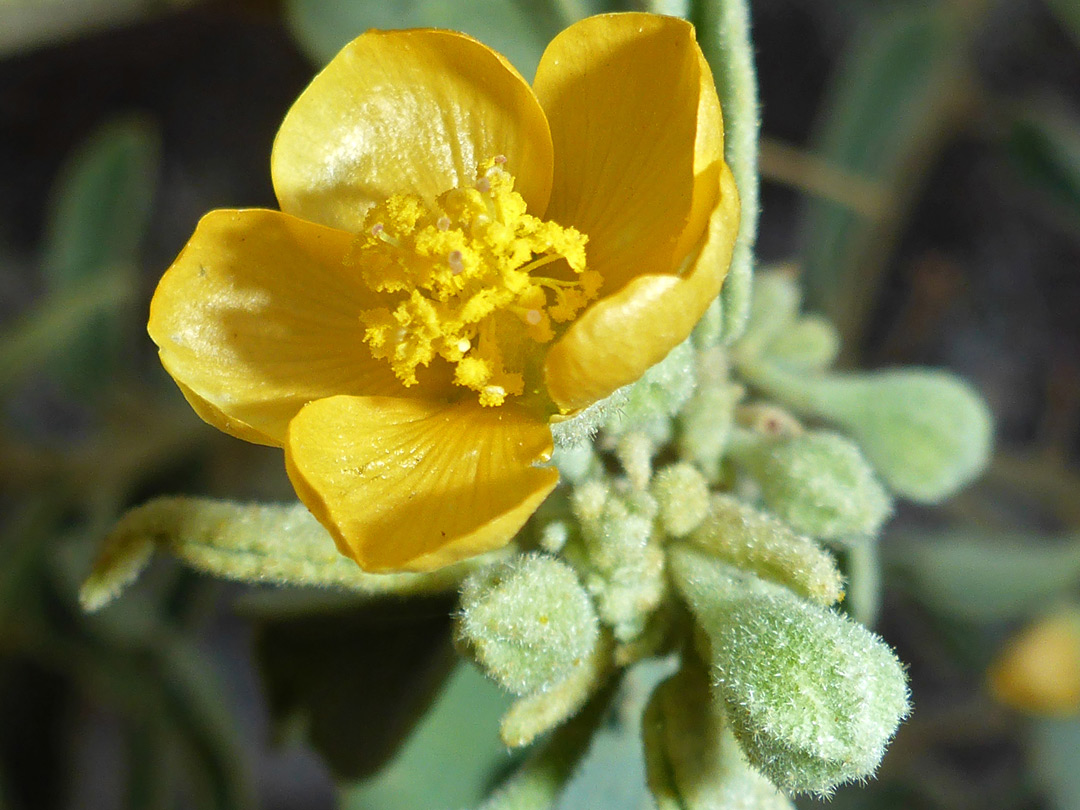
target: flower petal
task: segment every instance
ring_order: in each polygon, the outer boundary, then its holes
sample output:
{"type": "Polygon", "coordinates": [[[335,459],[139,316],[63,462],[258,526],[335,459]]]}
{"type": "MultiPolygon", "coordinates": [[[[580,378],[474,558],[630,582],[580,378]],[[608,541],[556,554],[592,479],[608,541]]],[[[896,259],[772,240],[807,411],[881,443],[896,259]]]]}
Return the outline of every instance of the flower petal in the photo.
{"type": "MultiPolygon", "coordinates": [[[[290,419],[308,401],[342,393],[407,395],[419,389],[403,389],[386,362],[374,359],[363,340],[364,327],[358,315],[380,303],[359,281],[356,270],[341,263],[352,236],[271,210],[218,210],[204,216],[184,250],[163,277],[152,299],[148,331],[160,350],[161,360],[201,417],[225,432],[250,441],[281,445],[290,419]]],[[[423,393],[429,396],[443,390],[433,383],[423,393]]]]}
{"type": "Polygon", "coordinates": [[[739,223],[739,201],[731,171],[722,165],[718,205],[711,216],[704,241],[685,275],[650,274],[637,277],[615,294],[600,300],[582,315],[550,349],[545,360],[545,380],[549,395],[564,413],[575,411],[606,397],[617,389],[634,381],[686,338],[719,291],[728,268],[739,223]]]}
{"type": "Polygon", "coordinates": [[[309,403],[290,423],[285,449],[288,474],[300,498],[336,539],[339,549],[369,571],[429,570],[505,545],[555,486],[559,475],[554,468],[533,466],[550,458],[553,442],[548,426],[512,404],[487,409],[474,402],[448,403],[380,397],[338,397],[309,403]]]}
{"type": "Polygon", "coordinates": [[[507,158],[506,169],[516,177],[516,187],[533,213],[542,214],[551,191],[552,147],[546,120],[532,89],[503,57],[470,37],[454,32],[424,29],[401,31],[368,31],[344,48],[313,81],[293,105],[278,132],[271,159],[273,182],[282,210],[312,221],[355,232],[359,230],[368,208],[394,194],[412,193],[430,201],[449,188],[475,183],[477,164],[501,154],[507,158]]]}
{"type": "Polygon", "coordinates": [[[713,79],[690,24],[677,18],[632,13],[594,16],[570,26],[552,41],[541,60],[534,87],[550,123],[555,155],[554,181],[546,218],[589,234],[588,265],[604,276],[603,294],[610,294],[640,274],[676,271],[686,253],[698,242],[713,208],[723,151],[723,126],[713,79]]]}

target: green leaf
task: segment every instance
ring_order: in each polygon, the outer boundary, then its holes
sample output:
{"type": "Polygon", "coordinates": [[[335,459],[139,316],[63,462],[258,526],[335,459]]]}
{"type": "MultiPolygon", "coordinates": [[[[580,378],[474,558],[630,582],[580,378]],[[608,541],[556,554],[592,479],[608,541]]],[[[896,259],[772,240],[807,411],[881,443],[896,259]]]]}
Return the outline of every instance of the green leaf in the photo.
{"type": "Polygon", "coordinates": [[[760,120],[757,84],[750,27],[750,7],[747,0],[694,0],[690,5],[690,19],[695,25],[702,50],[712,69],[723,110],[725,133],[725,158],[733,172],[741,203],[741,220],[730,269],[720,294],[722,323],[721,337],[727,342],[738,339],[748,318],[759,207],[758,147],[760,120]]]}
{"type": "Polygon", "coordinates": [[[1044,789],[1053,810],[1074,810],[1080,806],[1080,768],[1076,767],[1080,760],[1080,717],[1059,719],[1038,719],[1032,725],[1030,739],[1030,757],[1033,769],[1044,789]]]}
{"type": "MultiPolygon", "coordinates": [[[[816,154],[839,169],[882,183],[883,191],[894,201],[900,198],[900,185],[911,181],[910,161],[925,153],[928,140],[934,135],[942,109],[955,109],[947,104],[962,51],[957,45],[958,27],[950,18],[948,9],[935,4],[910,8],[878,18],[855,36],[834,80],[822,127],[815,145],[816,154]]],[[[808,200],[803,235],[805,247],[804,280],[809,308],[823,312],[837,323],[843,335],[850,336],[852,323],[860,323],[874,300],[874,279],[868,276],[867,254],[886,242],[883,222],[869,222],[839,203],[816,198],[808,200]]]]}
{"type": "Polygon", "coordinates": [[[1080,581],[1080,536],[1052,538],[1014,534],[981,534],[955,532],[885,545],[886,564],[907,582],[922,602],[947,615],[973,621],[996,621],[1020,618],[1037,612],[1080,581]]]}
{"type": "Polygon", "coordinates": [[[4,330],[0,337],[0,391],[9,391],[20,376],[45,366],[49,367],[63,355],[105,315],[116,312],[120,306],[133,298],[134,287],[119,278],[106,276],[90,282],[65,294],[48,297],[33,310],[25,314],[10,328],[4,330]]]}
{"type": "MultiPolygon", "coordinates": [[[[53,192],[54,199],[44,242],[43,272],[49,297],[70,295],[99,280],[112,279],[118,287],[138,288],[137,259],[156,187],[159,146],[156,130],[143,119],[118,119],[99,128],[75,151],[62,170],[53,192]]],[[[118,364],[124,327],[114,311],[111,317],[101,316],[82,328],[78,337],[53,364],[50,369],[78,391],[93,391],[105,383],[118,364]]]]}
{"type": "Polygon", "coordinates": [[[1051,10],[1058,18],[1060,22],[1072,36],[1078,46],[1080,46],[1080,5],[1073,0],[1047,0],[1051,10]]]}
{"type": "Polygon", "coordinates": [[[457,667],[431,709],[395,758],[374,779],[355,785],[343,786],[340,796],[341,810],[432,810],[436,808],[467,808],[480,803],[497,774],[510,764],[506,750],[498,738],[498,718],[508,707],[509,697],[471,665],[463,663],[457,667]]]}
{"type": "Polygon", "coordinates": [[[1008,137],[1008,148],[1014,163],[1030,182],[1070,209],[1074,215],[1080,216],[1080,118],[1067,110],[1044,106],[1026,109],[1012,121],[1008,137]]]}
{"type": "Polygon", "coordinates": [[[424,27],[446,28],[468,33],[507,57],[526,78],[532,78],[547,42],[572,20],[565,19],[555,4],[538,0],[501,0],[407,0],[395,3],[380,2],[376,0],[355,0],[345,3],[328,3],[323,0],[286,0],[286,18],[295,36],[316,62],[324,64],[352,39],[369,29],[394,29],[424,27]]]}
{"type": "Polygon", "coordinates": [[[422,714],[428,709],[451,669],[454,660],[450,637],[450,601],[424,601],[338,610],[328,614],[263,620],[256,625],[255,653],[261,669],[270,709],[279,737],[287,736],[291,728],[299,728],[338,778],[352,780],[369,777],[394,754],[422,714]]]}
{"type": "Polygon", "coordinates": [[[368,597],[445,591],[453,589],[470,572],[497,559],[499,555],[484,555],[425,574],[368,574],[339,552],[330,536],[302,504],[280,505],[241,504],[201,498],[163,497],[128,511],[105,541],[98,558],[79,595],[86,610],[96,610],[110,602],[144,570],[156,548],[166,549],[190,566],[216,576],[240,581],[289,585],[334,587],[368,597]]]}

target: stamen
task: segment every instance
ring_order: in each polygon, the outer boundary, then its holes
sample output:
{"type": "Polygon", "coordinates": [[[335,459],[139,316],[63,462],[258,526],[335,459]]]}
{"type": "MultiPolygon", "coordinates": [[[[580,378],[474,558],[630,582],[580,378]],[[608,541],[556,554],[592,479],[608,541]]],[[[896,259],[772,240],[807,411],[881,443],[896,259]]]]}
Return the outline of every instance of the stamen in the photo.
{"type": "Polygon", "coordinates": [[[361,313],[365,340],[375,358],[387,360],[403,386],[417,385],[417,370],[440,358],[454,366],[454,384],[475,391],[483,407],[495,407],[536,387],[537,366],[530,352],[554,339],[558,325],[569,321],[597,296],[599,285],[585,267],[584,234],[529,215],[524,198],[513,190],[514,178],[506,172],[507,156],[500,155],[478,165],[475,184],[447,190],[431,205],[412,195],[393,195],[371,210],[363,229],[342,261],[347,265],[361,264],[362,281],[374,292],[390,294],[386,307],[361,313]],[[552,272],[557,278],[544,277],[542,267],[557,262],[567,262],[566,272],[552,272]]]}
{"type": "MultiPolygon", "coordinates": [[[[519,268],[521,271],[529,273],[541,267],[556,261],[565,257],[557,253],[552,253],[535,260],[519,268]]],[[[577,282],[560,282],[569,286],[573,286],[577,282]]],[[[538,283],[542,280],[537,278],[538,283]]],[[[550,281],[555,282],[552,278],[550,281]]]]}

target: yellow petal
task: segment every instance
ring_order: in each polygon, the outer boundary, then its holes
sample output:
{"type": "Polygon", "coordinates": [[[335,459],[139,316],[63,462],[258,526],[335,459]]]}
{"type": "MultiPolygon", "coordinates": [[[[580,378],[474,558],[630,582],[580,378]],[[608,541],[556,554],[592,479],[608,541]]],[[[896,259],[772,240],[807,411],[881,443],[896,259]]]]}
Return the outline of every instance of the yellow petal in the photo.
{"type": "Polygon", "coordinates": [[[506,545],[557,483],[559,475],[554,468],[533,466],[550,458],[553,440],[547,425],[512,405],[484,409],[475,402],[448,403],[379,397],[333,397],[308,404],[290,424],[285,450],[288,474],[302,501],[335,538],[341,551],[369,571],[429,570],[506,545]]]}
{"type": "Polygon", "coordinates": [[[148,331],[160,350],[161,361],[202,418],[224,431],[250,441],[281,445],[289,421],[306,402],[340,393],[370,395],[386,394],[406,396],[418,389],[403,389],[386,362],[374,359],[363,340],[364,326],[359,313],[382,303],[356,279],[357,270],[341,264],[351,235],[268,210],[220,210],[209,213],[201,220],[189,242],[163,277],[152,300],[148,331]]]}
{"type": "Polygon", "coordinates": [[[549,351],[545,361],[545,379],[549,395],[564,413],[581,409],[607,396],[618,388],[634,381],[687,337],[719,290],[726,275],[739,222],[738,196],[730,170],[722,165],[718,205],[710,218],[705,240],[685,276],[657,274],[639,276],[615,294],[600,300],[582,315],[549,351]]]}
{"type": "Polygon", "coordinates": [[[593,16],[566,29],[551,42],[542,59],[533,85],[549,120],[555,152],[554,181],[546,218],[589,234],[588,263],[604,276],[603,294],[610,294],[639,274],[673,272],[686,254],[698,242],[713,209],[723,149],[722,121],[713,79],[689,24],[676,18],[634,13],[593,16]]]}
{"type": "Polygon", "coordinates": [[[1053,716],[1076,715],[1080,710],[1080,610],[1074,606],[1066,606],[1039,618],[1010,641],[987,672],[993,695],[1008,706],[1034,714],[1053,716]]]}
{"type": "Polygon", "coordinates": [[[447,189],[475,182],[478,163],[500,155],[507,157],[505,168],[517,178],[516,188],[534,213],[542,214],[550,194],[552,150],[546,119],[529,85],[504,58],[470,37],[453,31],[423,30],[367,32],[345,47],[310,84],[288,113],[278,133],[271,158],[273,182],[282,210],[309,220],[356,232],[369,208],[393,194],[412,193],[429,202],[447,189]]]}

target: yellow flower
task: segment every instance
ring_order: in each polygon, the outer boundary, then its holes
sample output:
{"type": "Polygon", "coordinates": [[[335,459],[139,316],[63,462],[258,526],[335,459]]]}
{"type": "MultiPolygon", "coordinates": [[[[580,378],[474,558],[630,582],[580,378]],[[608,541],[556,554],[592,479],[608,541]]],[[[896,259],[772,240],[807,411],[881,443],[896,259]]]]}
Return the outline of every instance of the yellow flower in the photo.
{"type": "Polygon", "coordinates": [[[318,75],[288,113],[275,140],[270,169],[281,210],[221,210],[208,213],[160,283],[151,305],[149,330],[165,366],[201,418],[236,437],[284,448],[287,471],[299,496],[346,554],[370,571],[427,570],[504,545],[557,484],[549,421],[570,416],[634,380],[687,336],[721,286],[738,223],[738,197],[724,155],[721,113],[712,77],[688,23],[647,13],[594,16],[572,26],[551,41],[531,88],[503,57],[466,35],[440,30],[371,31],[354,40],[318,75]]]}

